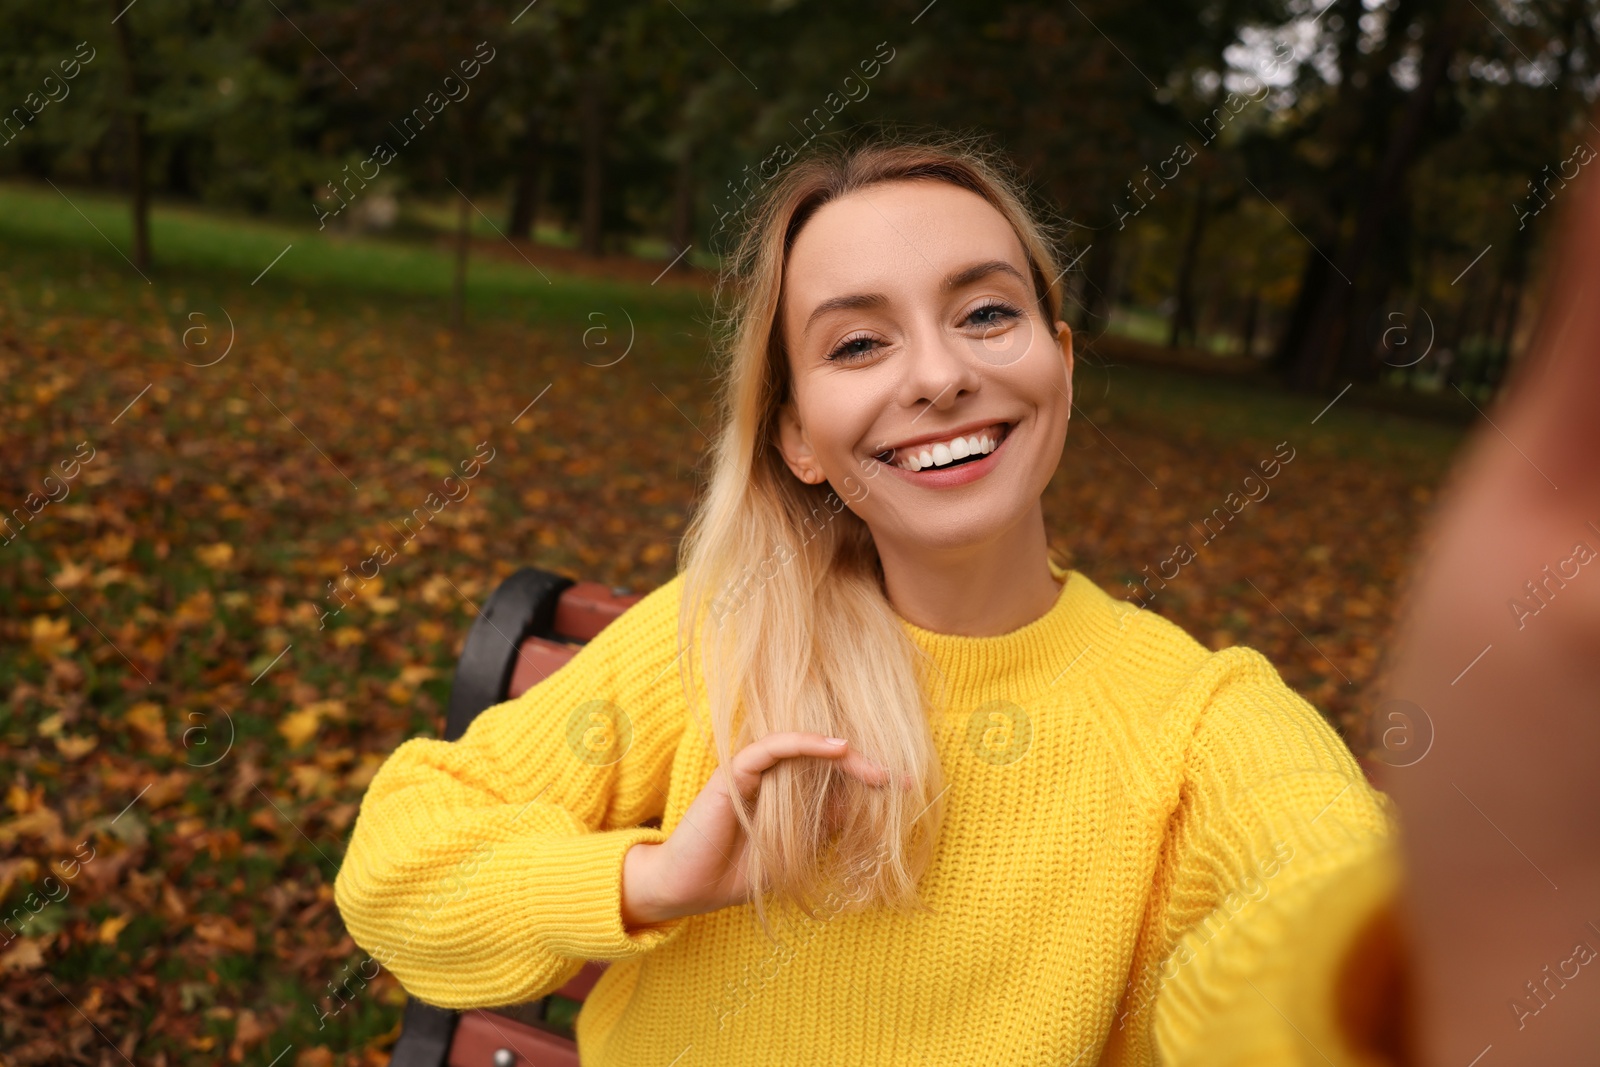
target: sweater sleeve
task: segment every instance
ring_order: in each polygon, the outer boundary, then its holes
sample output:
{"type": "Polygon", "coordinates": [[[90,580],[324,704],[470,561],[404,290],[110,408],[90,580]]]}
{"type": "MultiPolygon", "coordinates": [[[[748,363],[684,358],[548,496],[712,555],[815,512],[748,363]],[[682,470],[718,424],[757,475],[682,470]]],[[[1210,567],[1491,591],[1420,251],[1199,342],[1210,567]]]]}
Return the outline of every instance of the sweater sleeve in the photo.
{"type": "Polygon", "coordinates": [[[680,579],[673,579],[627,610],[553,673],[517,697],[484,710],[456,742],[419,738],[406,741],[381,765],[366,791],[334,889],[335,900],[352,938],[420,1000],[446,1008],[490,1007],[525,1002],[558,988],[590,960],[619,960],[647,952],[675,936],[686,919],[626,929],[620,911],[623,857],[636,843],[665,841],[667,834],[638,824],[663,812],[672,762],[687,716],[677,670],[676,616],[680,579]]]}
{"type": "Polygon", "coordinates": [[[1203,712],[1186,760],[1187,778],[1169,828],[1164,935],[1168,950],[1156,982],[1150,1023],[1160,1063],[1189,1067],[1254,1064],[1371,1067],[1400,1063],[1404,1004],[1395,910],[1399,884],[1398,818],[1387,796],[1371,787],[1349,749],[1318,712],[1283,682],[1268,660],[1252,649],[1229,650],[1239,666],[1214,692],[1203,712]]]}

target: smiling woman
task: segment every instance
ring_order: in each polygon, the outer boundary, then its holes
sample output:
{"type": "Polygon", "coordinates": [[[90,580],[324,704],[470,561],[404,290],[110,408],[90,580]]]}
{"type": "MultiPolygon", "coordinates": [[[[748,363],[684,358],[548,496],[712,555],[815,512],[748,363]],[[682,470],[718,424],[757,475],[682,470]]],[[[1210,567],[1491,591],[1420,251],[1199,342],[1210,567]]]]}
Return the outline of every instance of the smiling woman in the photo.
{"type": "Polygon", "coordinates": [[[1061,463],[1072,407],[1073,350],[1051,238],[1009,167],[973,141],[872,139],[804,157],[775,183],[736,250],[722,293],[720,415],[707,492],[685,536],[681,574],[631,607],[543,682],[481,714],[458,741],[410,740],[374,776],[335,889],[350,934],[366,948],[411,939],[407,918],[475,847],[493,846],[470,895],[429,913],[428,941],[389,964],[413,995],[448,1008],[512,1004],[557,989],[589,959],[611,960],[575,1026],[583,1064],[923,1064],[1376,1063],[1385,1013],[1337,1014],[1342,982],[1387,995],[1383,972],[1351,968],[1394,887],[1393,816],[1328,723],[1251,648],[1209,651],[1171,622],[1118,600],[1050,555],[1042,494],[1061,463]],[[625,712],[629,743],[606,765],[577,755],[563,724],[598,699],[625,712]]]}

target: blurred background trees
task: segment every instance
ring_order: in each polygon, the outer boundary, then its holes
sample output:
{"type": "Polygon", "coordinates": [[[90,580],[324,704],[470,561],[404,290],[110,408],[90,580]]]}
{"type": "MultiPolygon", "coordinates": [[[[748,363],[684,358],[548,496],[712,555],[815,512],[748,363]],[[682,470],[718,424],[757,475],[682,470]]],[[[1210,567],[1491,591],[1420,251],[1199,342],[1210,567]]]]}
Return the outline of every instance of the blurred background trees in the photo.
{"type": "Polygon", "coordinates": [[[1596,5],[1592,0],[1193,0],[827,4],[774,0],[761,7],[685,0],[645,5],[602,0],[539,0],[524,7],[476,1],[402,13],[366,0],[273,0],[265,4],[171,0],[48,5],[0,2],[0,177],[124,194],[134,221],[129,259],[143,271],[161,261],[144,221],[152,198],[322,224],[340,231],[433,230],[455,237],[460,292],[474,232],[528,250],[559,243],[591,256],[640,255],[679,271],[714,268],[742,203],[790,148],[869,122],[986,132],[1024,168],[1036,194],[1064,223],[1072,320],[1086,343],[1188,353],[1226,364],[1246,360],[1294,387],[1324,392],[1354,382],[1490,397],[1530,325],[1525,312],[1561,189],[1595,153],[1596,5]]]}

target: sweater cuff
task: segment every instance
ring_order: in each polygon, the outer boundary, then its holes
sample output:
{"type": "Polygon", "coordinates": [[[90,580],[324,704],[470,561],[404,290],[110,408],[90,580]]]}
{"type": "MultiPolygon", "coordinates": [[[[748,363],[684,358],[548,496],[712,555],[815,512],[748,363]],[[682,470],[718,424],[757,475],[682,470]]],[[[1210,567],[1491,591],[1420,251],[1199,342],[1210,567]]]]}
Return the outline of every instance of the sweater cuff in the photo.
{"type": "Polygon", "coordinates": [[[669,941],[680,931],[689,916],[627,930],[620,915],[623,863],[627,850],[640,843],[661,844],[669,836],[658,828],[640,827],[620,830],[585,833],[528,844],[528,865],[538,868],[538,877],[527,882],[528,913],[554,921],[533,930],[536,945],[556,956],[584,960],[614,961],[641,955],[669,941]]]}
{"type": "Polygon", "coordinates": [[[1410,989],[1408,942],[1400,908],[1401,860],[1392,841],[1360,862],[1345,867],[1323,884],[1289,924],[1285,944],[1293,945],[1298,964],[1285,975],[1284,1001],[1307,1037],[1319,1047],[1340,1050],[1335,1060],[1362,1065],[1395,1065],[1416,1063],[1413,1045],[1414,1000],[1410,989]]]}

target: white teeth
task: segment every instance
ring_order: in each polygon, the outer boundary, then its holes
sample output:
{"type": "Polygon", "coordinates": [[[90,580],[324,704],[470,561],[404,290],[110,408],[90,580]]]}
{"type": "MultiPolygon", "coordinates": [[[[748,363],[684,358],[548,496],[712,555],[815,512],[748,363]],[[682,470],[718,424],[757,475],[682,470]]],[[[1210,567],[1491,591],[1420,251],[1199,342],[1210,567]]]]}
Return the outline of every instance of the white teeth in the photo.
{"type": "Polygon", "coordinates": [[[933,467],[944,467],[958,460],[977,455],[984,455],[994,451],[998,444],[999,435],[982,434],[961,437],[927,446],[919,446],[896,461],[899,467],[914,472],[933,467]]]}

